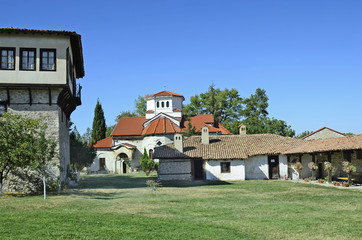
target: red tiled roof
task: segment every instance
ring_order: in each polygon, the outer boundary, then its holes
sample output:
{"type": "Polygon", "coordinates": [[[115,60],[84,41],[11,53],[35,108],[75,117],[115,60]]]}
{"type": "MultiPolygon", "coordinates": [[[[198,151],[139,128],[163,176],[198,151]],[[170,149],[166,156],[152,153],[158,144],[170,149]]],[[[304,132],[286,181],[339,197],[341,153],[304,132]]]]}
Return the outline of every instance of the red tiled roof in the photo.
{"type": "Polygon", "coordinates": [[[154,111],[152,110],[148,110],[144,113],[154,113],[154,111]]]}
{"type": "Polygon", "coordinates": [[[302,139],[304,139],[316,133],[325,129],[327,129],[331,131],[335,132],[344,136],[346,136],[346,134],[342,133],[327,127],[323,127],[319,129],[303,137],[302,139]]]}
{"type": "Polygon", "coordinates": [[[285,154],[308,153],[314,153],[334,151],[349,150],[355,150],[362,149],[362,134],[360,135],[355,135],[343,137],[333,138],[320,139],[310,140],[304,140],[303,144],[294,148],[288,150],[283,153],[285,154]]]}
{"type": "Polygon", "coordinates": [[[174,109],[173,112],[181,112],[181,109],[174,109]]]}
{"type": "Polygon", "coordinates": [[[149,95],[144,98],[147,98],[155,96],[170,96],[183,97],[183,95],[175,93],[168,91],[163,91],[150,95],[149,95]]]}
{"type": "MultiPolygon", "coordinates": [[[[143,135],[166,134],[171,134],[176,133],[185,132],[189,121],[184,121],[183,124],[181,122],[181,127],[178,126],[166,117],[160,117],[151,122],[146,128],[143,128],[143,125],[146,121],[145,117],[124,117],[126,118],[121,118],[110,136],[139,136],[143,135]]],[[[201,132],[201,128],[206,124],[209,128],[209,132],[212,133],[231,134],[227,129],[220,124],[216,122],[214,122],[212,114],[207,114],[203,115],[197,115],[190,118],[192,126],[195,126],[197,132],[201,132]],[[214,123],[213,127],[207,123],[214,123]]]]}
{"type": "Polygon", "coordinates": [[[296,139],[273,134],[254,134],[250,135],[210,135],[210,143],[206,145],[202,144],[200,136],[192,136],[183,141],[184,153],[177,152],[174,148],[174,144],[170,144],[155,148],[154,158],[196,158],[220,160],[229,159],[245,159],[252,156],[268,154],[279,154],[288,149],[303,143],[305,140],[296,139]]]}
{"type": "Polygon", "coordinates": [[[141,135],[143,130],[143,124],[145,121],[145,116],[140,116],[142,117],[126,117],[120,118],[120,119],[116,126],[111,134],[111,136],[134,136],[141,135]]]}
{"type": "Polygon", "coordinates": [[[121,143],[124,145],[130,148],[134,149],[138,148],[136,146],[126,143],[121,143]]]}
{"type": "Polygon", "coordinates": [[[153,121],[143,130],[142,135],[165,134],[168,133],[176,133],[181,131],[181,129],[175,124],[170,120],[164,117],[161,117],[154,121],[153,121]]]}
{"type": "Polygon", "coordinates": [[[112,143],[113,143],[112,137],[107,137],[107,138],[100,140],[93,145],[94,148],[108,148],[112,147],[112,143]]]}

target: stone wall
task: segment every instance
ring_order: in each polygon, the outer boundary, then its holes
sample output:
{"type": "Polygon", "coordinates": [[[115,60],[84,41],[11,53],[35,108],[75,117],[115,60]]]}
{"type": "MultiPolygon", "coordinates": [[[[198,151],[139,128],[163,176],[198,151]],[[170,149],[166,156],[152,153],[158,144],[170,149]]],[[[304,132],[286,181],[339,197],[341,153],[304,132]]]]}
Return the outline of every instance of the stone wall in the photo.
{"type": "Polygon", "coordinates": [[[49,104],[49,89],[31,89],[31,95],[28,89],[9,89],[10,100],[8,97],[7,90],[3,88],[0,88],[0,101],[9,101],[10,103],[7,108],[7,111],[16,114],[36,119],[42,118],[48,126],[46,130],[46,137],[50,138],[56,141],[57,145],[56,150],[56,155],[52,161],[54,164],[52,171],[56,176],[60,176],[60,179],[63,183],[66,179],[66,173],[70,163],[70,151],[69,128],[69,122],[59,106],[57,104],[57,100],[62,88],[52,89],[51,92],[51,99],[49,104]]]}
{"type": "Polygon", "coordinates": [[[192,180],[191,169],[191,160],[189,159],[160,159],[159,162],[159,167],[158,176],[160,180],[192,180]]]}

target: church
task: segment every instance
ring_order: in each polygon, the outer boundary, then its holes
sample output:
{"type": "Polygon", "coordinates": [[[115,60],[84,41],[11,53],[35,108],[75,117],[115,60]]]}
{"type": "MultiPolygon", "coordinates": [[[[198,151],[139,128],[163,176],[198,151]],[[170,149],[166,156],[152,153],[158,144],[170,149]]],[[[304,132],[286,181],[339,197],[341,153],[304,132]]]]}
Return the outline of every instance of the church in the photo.
{"type": "Polygon", "coordinates": [[[232,135],[229,131],[214,119],[213,114],[204,114],[192,116],[184,116],[182,103],[185,99],[182,95],[168,91],[162,91],[145,97],[147,105],[145,116],[135,117],[125,117],[120,119],[110,136],[97,142],[92,146],[97,150],[97,155],[93,163],[87,170],[88,173],[125,173],[134,171],[140,168],[140,159],[145,149],[152,159],[155,147],[166,145],[174,142],[174,138],[175,134],[184,134],[189,126],[195,127],[197,133],[201,133],[201,129],[206,126],[211,135],[232,135]]]}

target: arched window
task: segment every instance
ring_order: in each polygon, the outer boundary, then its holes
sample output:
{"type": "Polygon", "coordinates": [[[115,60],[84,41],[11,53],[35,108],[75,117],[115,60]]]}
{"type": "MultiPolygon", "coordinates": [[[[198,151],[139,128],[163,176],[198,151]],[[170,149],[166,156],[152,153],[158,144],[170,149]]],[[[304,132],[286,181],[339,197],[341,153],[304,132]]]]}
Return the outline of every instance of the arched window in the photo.
{"type": "Polygon", "coordinates": [[[169,101],[166,102],[166,106],[168,109],[169,105],[169,101]]]}
{"type": "Polygon", "coordinates": [[[163,109],[164,107],[164,102],[162,100],[161,105],[163,109]]]}
{"type": "Polygon", "coordinates": [[[157,102],[157,108],[159,108],[159,102],[157,102]]]}
{"type": "Polygon", "coordinates": [[[153,159],[153,149],[150,149],[149,151],[149,155],[150,159],[153,159]]]}

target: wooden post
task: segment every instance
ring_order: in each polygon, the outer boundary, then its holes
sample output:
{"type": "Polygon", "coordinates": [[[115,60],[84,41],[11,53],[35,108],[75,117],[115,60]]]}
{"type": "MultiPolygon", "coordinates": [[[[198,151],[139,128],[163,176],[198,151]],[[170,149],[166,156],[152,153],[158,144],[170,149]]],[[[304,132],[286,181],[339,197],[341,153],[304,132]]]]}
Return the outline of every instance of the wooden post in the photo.
{"type": "Polygon", "coordinates": [[[351,176],[352,176],[352,172],[350,170],[348,173],[348,184],[349,186],[352,185],[351,176]]]}
{"type": "Polygon", "coordinates": [[[44,192],[44,199],[46,199],[46,180],[45,176],[43,176],[43,180],[44,192]]]}

